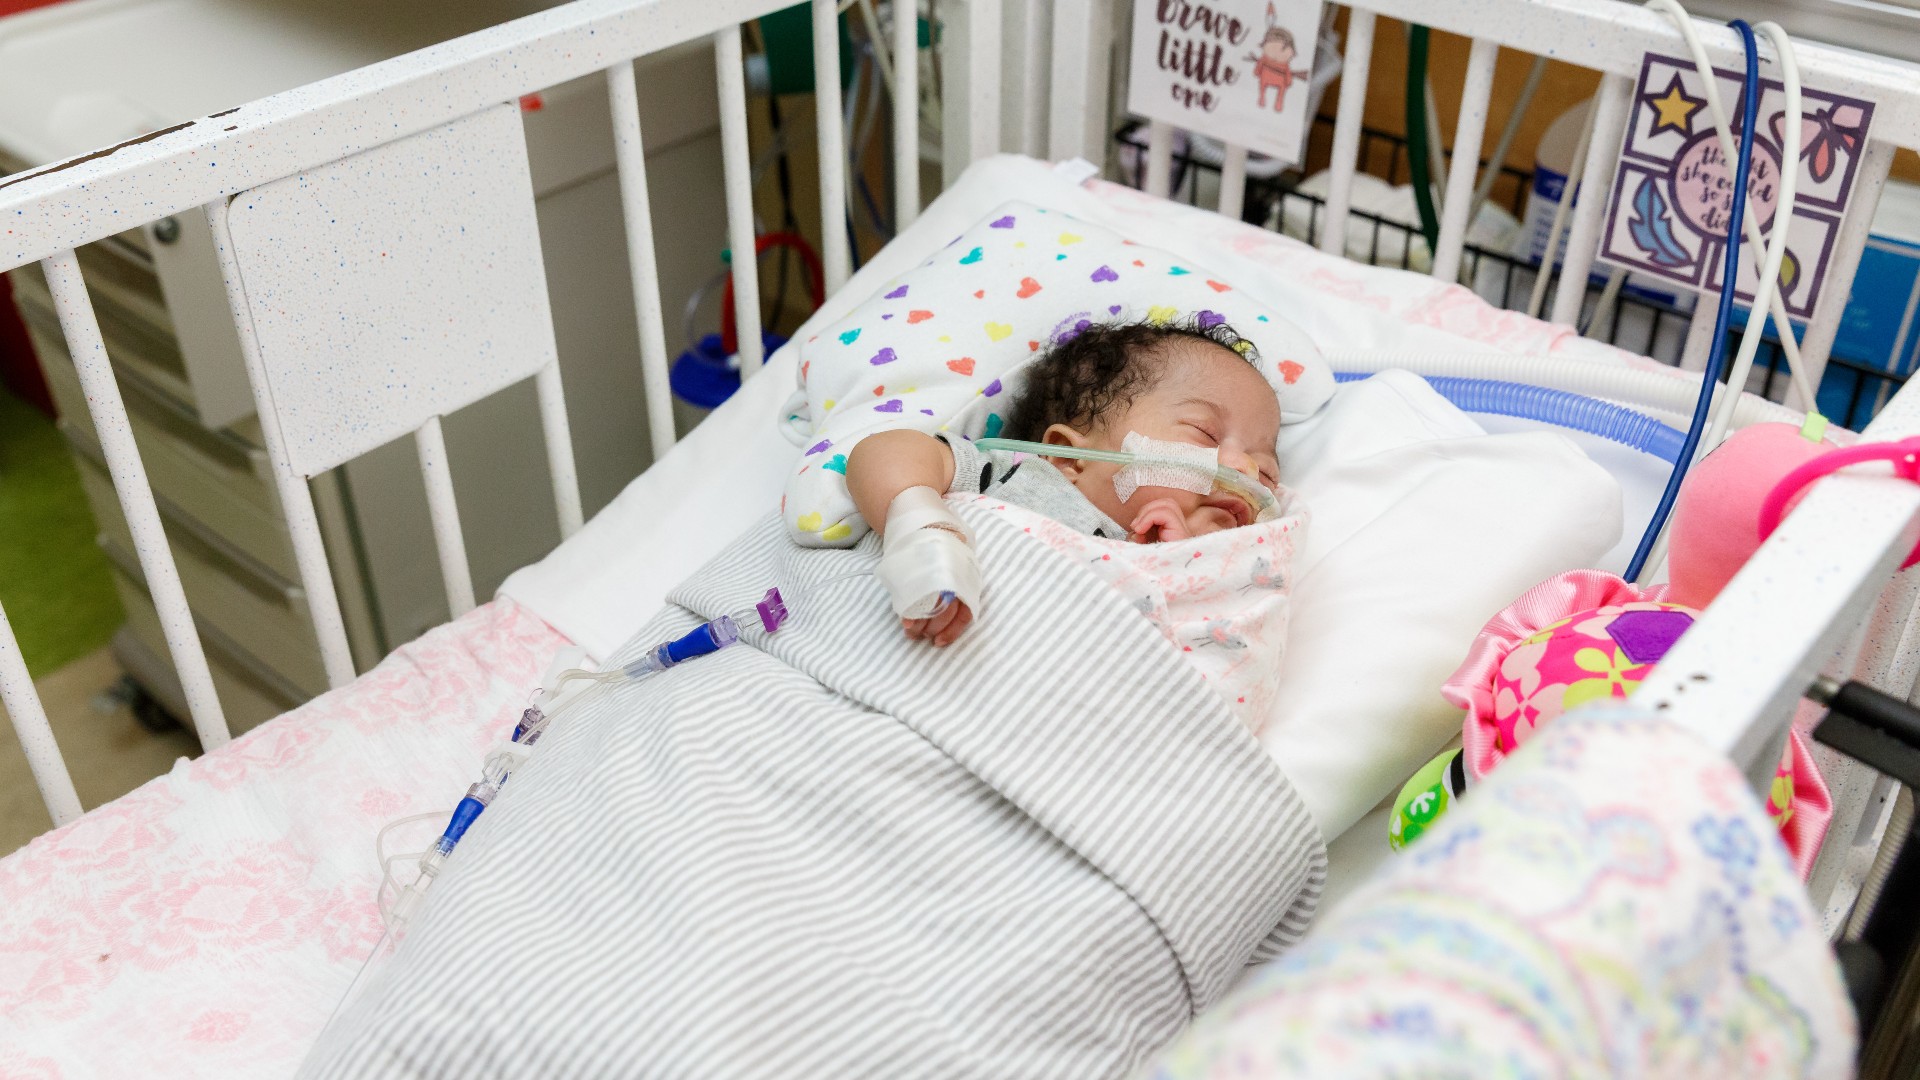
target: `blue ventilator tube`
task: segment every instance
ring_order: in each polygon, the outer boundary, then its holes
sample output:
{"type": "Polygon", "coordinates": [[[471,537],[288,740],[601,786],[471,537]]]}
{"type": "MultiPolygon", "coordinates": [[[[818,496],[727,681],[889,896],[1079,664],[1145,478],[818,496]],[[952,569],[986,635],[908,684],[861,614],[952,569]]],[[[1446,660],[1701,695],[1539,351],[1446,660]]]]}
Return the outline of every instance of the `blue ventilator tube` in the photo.
{"type": "MultiPolygon", "coordinates": [[[[1641,451],[1671,463],[1679,459],[1685,434],[1635,410],[1572,392],[1510,381],[1429,375],[1425,380],[1443,397],[1465,412],[1499,415],[1534,420],[1598,436],[1641,451]]],[[[1343,383],[1369,378],[1371,373],[1335,372],[1336,380],[1343,383]]]]}

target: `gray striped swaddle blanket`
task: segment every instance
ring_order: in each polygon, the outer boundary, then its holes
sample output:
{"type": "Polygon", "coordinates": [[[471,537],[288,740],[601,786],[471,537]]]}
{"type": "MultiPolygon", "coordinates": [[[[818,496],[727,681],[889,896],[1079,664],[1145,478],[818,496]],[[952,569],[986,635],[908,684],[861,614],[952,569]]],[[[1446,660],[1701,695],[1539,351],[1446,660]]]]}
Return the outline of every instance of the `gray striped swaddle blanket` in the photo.
{"type": "Polygon", "coordinates": [[[787,627],[582,703],[564,716],[462,843],[404,942],[312,1051],[303,1077],[1122,1076],[1223,993],[1246,962],[1272,954],[1304,933],[1324,881],[1325,849],[1309,814],[1278,767],[1158,631],[1090,572],[990,512],[963,505],[987,581],[982,617],[946,650],[905,640],[871,577],[843,578],[877,561],[873,539],[852,550],[797,549],[771,516],[681,587],[635,642],[656,642],[782,586],[795,611],[787,627]]]}

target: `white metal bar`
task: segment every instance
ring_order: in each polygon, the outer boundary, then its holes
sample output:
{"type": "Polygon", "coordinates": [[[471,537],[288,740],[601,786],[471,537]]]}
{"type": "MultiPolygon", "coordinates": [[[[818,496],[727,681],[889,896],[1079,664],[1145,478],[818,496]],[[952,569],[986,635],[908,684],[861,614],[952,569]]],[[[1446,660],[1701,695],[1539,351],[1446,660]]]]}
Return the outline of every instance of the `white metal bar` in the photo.
{"type": "MultiPolygon", "coordinates": [[[[511,22],[147,136],[24,176],[0,180],[0,271],[125,230],[127,206],[156,219],[441,125],[498,103],[605,69],[619,60],[667,48],[781,8],[781,0],[576,0],[511,22]]],[[[1679,32],[1662,16],[1634,5],[1576,0],[1368,0],[1374,11],[1617,75],[1636,75],[1647,51],[1683,54],[1679,32]]],[[[1903,146],[1920,146],[1920,86],[1905,63],[1803,42],[1796,47],[1806,84],[1876,102],[1875,137],[1903,146]]],[[[1699,28],[1711,57],[1728,68],[1741,53],[1732,30],[1704,24],[1699,28]]],[[[1068,53],[1076,41],[1086,41],[1089,64],[1105,63],[1105,36],[1079,38],[1056,33],[1055,53],[1068,53]]],[[[1107,94],[1103,77],[1084,84],[1089,104],[1107,94]]],[[[1058,95],[1064,80],[1056,77],[1055,114],[1071,104],[1058,95]]],[[[1098,156],[1098,141],[1083,142],[1098,156]]]]}
{"type": "Polygon", "coordinates": [[[1167,122],[1155,120],[1148,124],[1148,143],[1145,188],[1146,192],[1157,197],[1166,198],[1170,196],[1171,182],[1171,155],[1173,128],[1167,122]]]}
{"type": "Polygon", "coordinates": [[[1047,100],[1053,14],[1051,3],[1027,0],[1013,9],[1024,18],[1018,30],[1021,66],[1020,77],[1020,92],[1016,97],[1010,94],[1003,110],[1003,126],[1006,112],[1013,112],[1012,129],[1016,136],[1015,144],[1019,152],[1038,158],[1046,155],[1048,110],[1042,106],[1047,100]]]}
{"type": "Polygon", "coordinates": [[[968,161],[975,161],[999,152],[1001,148],[1001,84],[1002,14],[999,0],[964,0],[968,7],[967,29],[968,33],[967,50],[965,58],[967,99],[972,118],[969,133],[968,161]]]}
{"type": "Polygon", "coordinates": [[[233,248],[228,216],[228,200],[223,197],[205,207],[214,242],[215,250],[252,389],[278,495],[330,687],[343,687],[355,677],[351,651],[307,478],[294,472],[288,457],[233,248]]]}
{"type": "MultiPolygon", "coordinates": [[[[1855,180],[1851,204],[1842,222],[1828,266],[1828,272],[1801,341],[1801,353],[1810,387],[1817,393],[1873,223],[1875,212],[1897,149],[1893,144],[1877,139],[1869,140],[1855,180]]],[[[1813,408],[1813,403],[1801,402],[1797,390],[1791,390],[1786,402],[1797,408],[1813,408]]]]}
{"type": "MultiPolygon", "coordinates": [[[[1882,807],[1883,786],[1869,768],[1835,753],[1817,745],[1814,749],[1831,792],[1833,817],[1807,880],[1807,888],[1817,910],[1833,910],[1829,902],[1852,853],[1867,814],[1882,807]]],[[[1887,692],[1911,699],[1920,656],[1905,635],[1920,591],[1920,579],[1910,573],[1897,576],[1877,599],[1850,676],[1887,692]]]]}
{"type": "Polygon", "coordinates": [[[1355,7],[1350,12],[1331,158],[1329,191],[1317,244],[1322,252],[1344,257],[1346,227],[1351,208],[1351,197],[1362,130],[1376,19],[1372,12],[1355,7]]]}
{"type": "MultiPolygon", "coordinates": [[[[1471,45],[1452,152],[1452,156],[1432,270],[1433,277],[1453,283],[1458,277],[1474,196],[1481,147],[1483,143],[1499,46],[1491,41],[1475,37],[1471,45]]],[[[1498,172],[1496,163],[1489,167],[1498,172]]]]}
{"type": "Polygon", "coordinates": [[[663,458],[676,439],[662,309],[634,69],[631,61],[621,61],[606,70],[633,298],[638,325],[641,368],[653,460],[663,458]]]}
{"type": "Polygon", "coordinates": [[[1626,76],[1605,76],[1597,92],[1596,114],[1579,187],[1572,195],[1578,200],[1574,206],[1570,230],[1551,316],[1551,322],[1576,326],[1587,291],[1587,282],[1596,254],[1612,173],[1615,166],[1633,85],[1626,76]]]}
{"type": "Polygon", "coordinates": [[[903,232],[918,216],[921,208],[920,175],[918,0],[894,0],[894,153],[895,233],[903,232]]]}
{"type": "Polygon", "coordinates": [[[1241,217],[1244,206],[1246,180],[1247,148],[1230,143],[1226,145],[1221,172],[1218,213],[1227,218],[1238,221],[1241,217]]]}
{"type": "MultiPolygon", "coordinates": [[[[757,269],[757,254],[740,30],[737,25],[724,28],[714,35],[729,241],[739,355],[743,375],[750,375],[764,363],[757,269]]],[[[844,233],[830,226],[844,211],[844,196],[827,188],[828,161],[844,159],[837,109],[830,125],[823,116],[820,137],[823,179],[822,205],[827,247],[831,252],[834,236],[844,233]]],[[[831,67],[820,66],[819,42],[823,36],[819,31],[816,6],[816,82],[819,88],[837,85],[837,59],[831,67]]]]}
{"type": "Polygon", "coordinates": [[[1714,296],[1703,294],[1696,297],[1682,349],[1679,366],[1685,371],[1704,372],[1708,364],[1713,330],[1717,319],[1717,306],[1714,296]]]}
{"type": "Polygon", "coordinates": [[[475,607],[474,589],[458,511],[440,418],[429,418],[415,433],[416,447],[426,489],[428,508],[444,584],[453,618],[464,616],[475,607]]]}
{"type": "Polygon", "coordinates": [[[80,816],[82,807],[67,768],[3,607],[0,607],[0,705],[4,705],[26,757],[37,787],[54,824],[59,827],[80,816]]]}
{"type": "Polygon", "coordinates": [[[1053,0],[1048,99],[1047,139],[1048,157],[1063,161],[1079,156],[1100,165],[1107,160],[1110,129],[1108,105],[1113,21],[1108,0],[1053,0]]]}
{"type": "Polygon", "coordinates": [[[229,742],[230,734],[174,560],[76,256],[70,250],[49,257],[41,263],[59,319],[129,531],[201,744],[209,752],[229,742]]]}
{"type": "MultiPolygon", "coordinates": [[[[1637,76],[1648,51],[1677,56],[1688,55],[1681,34],[1666,16],[1635,3],[1605,3],[1594,0],[1366,0],[1366,6],[1381,15],[1468,37],[1487,37],[1500,45],[1614,75],[1637,76]]],[[[1877,56],[1807,41],[1796,41],[1796,52],[1806,85],[1876,101],[1875,134],[1906,147],[1920,142],[1920,86],[1904,58],[1877,56]]],[[[1716,66],[1738,71],[1745,60],[1739,37],[1725,25],[1696,20],[1695,27],[1716,66]]]]}
{"type": "Polygon", "coordinates": [[[559,366],[557,361],[541,369],[536,376],[535,383],[555,500],[557,517],[563,539],[575,534],[583,526],[583,510],[559,366]]]}
{"type": "MultiPolygon", "coordinates": [[[[851,274],[847,211],[847,154],[841,88],[837,14],[835,0],[813,0],[812,16],[817,127],[820,162],[822,254],[827,292],[835,293],[851,274]]],[[[738,282],[740,262],[735,260],[736,302],[740,300],[738,282]]],[[[746,162],[744,133],[741,139],[742,163],[746,162]]],[[[722,100],[722,119],[727,116],[727,105],[722,100]]],[[[730,164],[728,174],[731,182],[732,169],[730,164]]]]}
{"type": "MultiPolygon", "coordinates": [[[[1920,486],[1886,476],[1842,473],[1818,483],[1637,689],[1633,701],[1670,715],[1733,759],[1763,789],[1771,780],[1784,728],[1812,678],[1870,615],[1892,572],[1920,536],[1920,486]]],[[[1869,441],[1893,440],[1920,434],[1920,387],[1899,393],[1864,434],[1869,441]]]]}
{"type": "MultiPolygon", "coordinates": [[[[1498,182],[1526,112],[1538,90],[1547,68],[1548,60],[1547,56],[1535,56],[1529,68],[1528,74],[1519,93],[1512,99],[1509,117],[1493,150],[1487,158],[1490,165],[1475,188],[1473,205],[1475,212],[1489,197],[1493,186],[1498,182]]],[[[1473,216],[1470,212],[1469,224],[1473,216]]]]}
{"type": "Polygon", "coordinates": [[[223,197],[434,128],[508,100],[602,71],[617,61],[660,51],[786,7],[792,0],[575,0],[522,18],[149,135],[23,176],[0,178],[0,217],[9,223],[0,233],[0,271],[125,230],[129,206],[150,219],[181,213],[223,197]]]}

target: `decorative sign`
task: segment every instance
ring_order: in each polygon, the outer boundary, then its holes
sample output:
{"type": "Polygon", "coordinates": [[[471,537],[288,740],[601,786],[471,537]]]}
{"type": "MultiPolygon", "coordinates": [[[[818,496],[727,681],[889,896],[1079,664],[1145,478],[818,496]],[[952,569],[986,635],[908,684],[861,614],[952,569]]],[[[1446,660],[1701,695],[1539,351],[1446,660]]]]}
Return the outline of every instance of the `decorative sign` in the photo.
{"type": "Polygon", "coordinates": [[[1133,113],[1242,146],[1290,164],[1299,158],[1306,128],[1310,78],[1321,17],[1321,0],[1135,0],[1128,109],[1133,113]]]}
{"type": "MultiPolygon", "coordinates": [[[[1609,202],[1600,255],[1606,261],[1702,291],[1720,291],[1732,193],[1732,164],[1724,158],[1699,74],[1690,60],[1648,53],[1643,65],[1609,202]]],[[[1747,198],[1764,234],[1770,235],[1778,205],[1783,154],[1789,151],[1800,176],[1779,288],[1790,315],[1808,318],[1822,285],[1863,152],[1874,107],[1869,101],[1803,88],[1802,116],[1790,124],[1785,116],[1783,88],[1777,80],[1762,79],[1747,198]]],[[[1743,79],[1737,72],[1715,69],[1721,100],[1737,130],[1743,107],[1743,79]]],[[[1735,297],[1750,302],[1758,276],[1752,260],[1742,256],[1735,297]]]]}

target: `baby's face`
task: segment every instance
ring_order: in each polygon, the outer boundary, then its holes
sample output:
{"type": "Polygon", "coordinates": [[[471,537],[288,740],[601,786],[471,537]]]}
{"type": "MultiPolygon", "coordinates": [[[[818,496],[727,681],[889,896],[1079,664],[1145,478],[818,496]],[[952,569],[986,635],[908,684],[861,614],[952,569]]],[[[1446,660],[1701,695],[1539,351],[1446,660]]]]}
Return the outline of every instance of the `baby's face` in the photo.
{"type": "MultiPolygon", "coordinates": [[[[1280,473],[1275,449],[1280,423],[1280,411],[1274,390],[1246,359],[1221,346],[1201,341],[1177,340],[1170,343],[1158,383],[1124,407],[1111,412],[1079,439],[1080,446],[1119,451],[1129,431],[1162,441],[1186,443],[1217,450],[1220,465],[1236,471],[1275,491],[1280,473]]],[[[1217,490],[1206,495],[1168,487],[1141,487],[1123,502],[1113,484],[1121,465],[1056,459],[1086,498],[1116,522],[1127,526],[1145,505],[1159,499],[1172,499],[1195,535],[1252,523],[1256,509],[1241,498],[1217,490]]],[[[1067,441],[1064,424],[1048,431],[1050,441],[1067,441]]]]}

